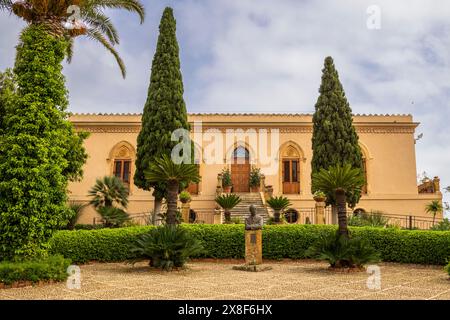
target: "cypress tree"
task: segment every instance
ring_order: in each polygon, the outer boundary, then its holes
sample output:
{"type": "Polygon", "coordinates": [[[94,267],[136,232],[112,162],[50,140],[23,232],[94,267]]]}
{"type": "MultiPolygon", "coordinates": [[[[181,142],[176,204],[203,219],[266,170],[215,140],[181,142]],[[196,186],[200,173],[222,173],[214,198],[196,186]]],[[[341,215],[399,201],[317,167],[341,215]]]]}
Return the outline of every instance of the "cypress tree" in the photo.
{"type": "Polygon", "coordinates": [[[21,35],[17,51],[14,73],[16,77],[17,90],[8,100],[3,116],[0,149],[0,260],[17,257],[32,257],[42,254],[46,248],[46,242],[53,232],[67,222],[68,211],[66,194],[68,181],[78,179],[81,175],[86,154],[82,144],[85,134],[77,135],[67,117],[66,110],[68,103],[64,77],[62,73],[62,64],[67,48],[67,40],[51,35],[44,24],[34,24],[25,28],[21,35]]]}
{"type": "Polygon", "coordinates": [[[147,99],[144,108],[142,119],[142,126],[137,141],[137,147],[136,168],[134,178],[134,184],[138,187],[145,190],[152,190],[155,198],[154,217],[159,213],[159,208],[167,190],[167,182],[150,182],[145,179],[144,170],[148,169],[153,162],[164,154],[170,156],[172,148],[178,143],[170,140],[173,131],[180,128],[190,129],[187,117],[187,113],[183,95],[184,91],[181,71],[180,69],[179,48],[176,36],[176,24],[172,8],[166,7],[163,13],[159,28],[159,34],[156,51],[153,59],[147,99]]]}
{"type": "MultiPolygon", "coordinates": [[[[328,170],[329,167],[339,165],[349,164],[354,168],[358,168],[362,169],[362,157],[360,148],[358,142],[358,136],[353,125],[352,111],[346,97],[332,58],[327,56],[324,66],[321,85],[319,91],[320,95],[315,106],[315,112],[313,116],[313,131],[312,144],[313,154],[311,166],[312,166],[312,174],[319,172],[321,168],[328,170]]],[[[360,190],[347,195],[347,202],[350,207],[354,207],[359,200],[361,195],[360,190]]],[[[335,197],[332,193],[327,195],[327,204],[336,205],[335,201],[335,197]]],[[[311,189],[313,193],[318,190],[311,189]]]]}

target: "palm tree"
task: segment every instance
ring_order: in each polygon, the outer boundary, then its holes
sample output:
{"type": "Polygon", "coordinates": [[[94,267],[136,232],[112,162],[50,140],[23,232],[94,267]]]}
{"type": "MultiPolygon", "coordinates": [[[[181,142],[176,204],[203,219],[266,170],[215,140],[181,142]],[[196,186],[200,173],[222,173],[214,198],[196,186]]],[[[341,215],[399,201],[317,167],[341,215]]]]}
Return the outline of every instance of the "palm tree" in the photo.
{"type": "Polygon", "coordinates": [[[115,204],[126,208],[128,203],[128,190],[123,183],[118,177],[114,176],[106,176],[101,179],[97,179],[95,185],[91,189],[88,194],[93,199],[89,202],[97,209],[104,207],[112,208],[115,204]]]}
{"type": "Polygon", "coordinates": [[[109,18],[104,11],[108,9],[123,9],[138,14],[140,18],[140,22],[143,23],[145,14],[144,8],[139,0],[21,0],[17,1],[7,0],[0,0],[0,10],[6,11],[19,17],[26,21],[29,25],[45,25],[49,33],[58,38],[68,40],[67,53],[67,60],[70,62],[73,52],[73,46],[74,38],[83,35],[102,44],[115,57],[124,78],[126,74],[125,65],[114,47],[119,41],[119,37],[116,29],[109,18]]]}
{"type": "Polygon", "coordinates": [[[432,223],[434,227],[435,222],[435,218],[437,213],[441,213],[443,210],[443,206],[439,200],[434,200],[427,204],[424,210],[428,213],[433,215],[433,221],[432,223]]]}
{"type": "Polygon", "coordinates": [[[200,182],[200,178],[196,165],[183,163],[179,164],[174,163],[165,153],[162,157],[151,163],[149,168],[144,171],[144,175],[147,180],[152,183],[167,182],[167,216],[166,223],[173,225],[177,223],[176,215],[177,211],[177,202],[180,185],[186,185],[192,182],[196,183],[200,182]]]}
{"type": "Polygon", "coordinates": [[[338,212],[338,216],[339,234],[348,238],[349,235],[347,223],[346,206],[346,202],[347,196],[352,194],[354,192],[358,192],[364,186],[365,180],[362,171],[358,168],[353,168],[348,163],[343,166],[331,166],[328,170],[322,169],[313,175],[312,179],[313,189],[317,190],[321,190],[327,194],[330,193],[335,194],[336,201],[338,212]]]}
{"type": "Polygon", "coordinates": [[[224,209],[225,218],[225,222],[227,223],[231,223],[231,214],[230,210],[234,208],[235,206],[241,202],[241,200],[239,196],[234,194],[224,194],[226,195],[217,196],[215,200],[218,205],[224,209]]]}
{"type": "Polygon", "coordinates": [[[274,222],[279,224],[280,220],[280,212],[290,206],[291,204],[288,198],[284,197],[285,196],[282,196],[278,197],[271,197],[271,198],[267,200],[267,204],[274,210],[274,222]]]}

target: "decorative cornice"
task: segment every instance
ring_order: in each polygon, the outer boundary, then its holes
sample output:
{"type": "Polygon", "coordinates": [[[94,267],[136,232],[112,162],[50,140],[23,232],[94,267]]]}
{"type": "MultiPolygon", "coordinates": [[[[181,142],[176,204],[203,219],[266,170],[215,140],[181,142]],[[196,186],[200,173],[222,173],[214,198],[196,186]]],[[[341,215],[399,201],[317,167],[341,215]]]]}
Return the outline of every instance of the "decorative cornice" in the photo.
{"type": "MultiPolygon", "coordinates": [[[[416,124],[405,125],[407,124],[398,125],[368,126],[367,125],[361,126],[355,125],[357,133],[382,134],[413,134],[415,130],[416,124]]],[[[95,124],[97,125],[79,125],[75,127],[79,130],[94,133],[140,133],[140,125],[120,126],[106,125],[106,126],[95,124]]],[[[311,124],[306,126],[282,127],[256,127],[255,130],[264,129],[279,129],[279,133],[313,133],[313,128],[311,124]]],[[[247,129],[252,127],[237,127],[233,126],[223,127],[218,127],[213,126],[209,127],[203,127],[201,132],[205,132],[210,129],[217,129],[224,133],[227,130],[247,129]]]]}

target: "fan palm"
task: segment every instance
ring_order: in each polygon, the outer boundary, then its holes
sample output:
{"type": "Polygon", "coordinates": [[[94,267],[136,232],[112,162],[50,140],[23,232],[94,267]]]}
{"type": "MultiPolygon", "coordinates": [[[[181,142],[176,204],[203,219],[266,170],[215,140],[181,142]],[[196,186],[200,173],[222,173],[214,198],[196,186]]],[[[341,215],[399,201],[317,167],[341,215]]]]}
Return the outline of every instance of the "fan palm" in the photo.
{"type": "Polygon", "coordinates": [[[331,193],[335,194],[338,213],[339,234],[348,237],[348,231],[346,209],[346,199],[348,195],[361,189],[365,182],[364,176],[362,172],[359,168],[353,168],[348,163],[343,166],[331,166],[328,170],[322,169],[318,172],[313,174],[312,181],[313,189],[317,190],[321,190],[326,193],[331,193]]]}
{"type": "Polygon", "coordinates": [[[125,65],[114,47],[119,41],[119,37],[116,29],[108,16],[103,12],[107,9],[123,9],[138,14],[142,24],[145,14],[144,8],[139,0],[21,0],[17,1],[9,0],[0,0],[0,10],[6,11],[15,15],[21,18],[31,25],[41,24],[47,27],[48,32],[56,37],[64,38],[68,40],[67,53],[67,58],[70,63],[73,52],[73,38],[83,35],[102,44],[115,58],[124,78],[126,74],[125,65]]]}
{"type": "Polygon", "coordinates": [[[224,194],[226,195],[217,196],[215,200],[218,205],[224,209],[225,218],[225,222],[227,223],[231,223],[231,214],[230,210],[232,209],[241,202],[241,200],[239,196],[234,194],[224,194]]]}
{"type": "Polygon", "coordinates": [[[177,222],[176,216],[177,210],[177,199],[180,188],[180,184],[186,185],[192,182],[197,184],[200,180],[200,178],[196,165],[183,163],[179,164],[174,163],[167,155],[165,155],[151,163],[149,168],[144,171],[144,176],[149,182],[158,183],[167,182],[167,217],[166,224],[176,224],[177,222]]]}
{"type": "Polygon", "coordinates": [[[291,205],[289,199],[283,196],[278,196],[280,197],[271,197],[271,198],[267,200],[267,204],[274,210],[274,222],[276,223],[280,222],[280,212],[285,209],[289,206],[291,205]]]}
{"type": "Polygon", "coordinates": [[[434,227],[435,222],[435,218],[437,213],[441,213],[443,211],[443,207],[440,201],[438,200],[434,200],[427,204],[424,210],[428,213],[433,215],[433,221],[432,223],[434,227]]]}
{"type": "Polygon", "coordinates": [[[119,205],[126,208],[128,203],[128,190],[123,183],[118,177],[114,176],[106,176],[101,179],[97,179],[95,185],[91,189],[88,194],[92,198],[90,202],[97,210],[103,207],[112,207],[115,205],[119,205]]]}

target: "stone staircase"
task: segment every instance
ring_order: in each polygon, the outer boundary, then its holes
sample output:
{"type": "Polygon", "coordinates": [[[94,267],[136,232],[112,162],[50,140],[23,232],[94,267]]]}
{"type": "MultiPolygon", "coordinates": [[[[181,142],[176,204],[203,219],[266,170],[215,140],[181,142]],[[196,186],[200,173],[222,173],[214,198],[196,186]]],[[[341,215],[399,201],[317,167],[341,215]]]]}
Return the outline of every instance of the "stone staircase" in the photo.
{"type": "Polygon", "coordinates": [[[264,204],[260,192],[257,193],[236,193],[241,199],[241,201],[236,207],[231,210],[231,219],[239,218],[242,223],[244,223],[246,217],[250,214],[249,207],[252,203],[256,207],[258,215],[262,217],[265,224],[269,217],[268,211],[264,204]]]}

